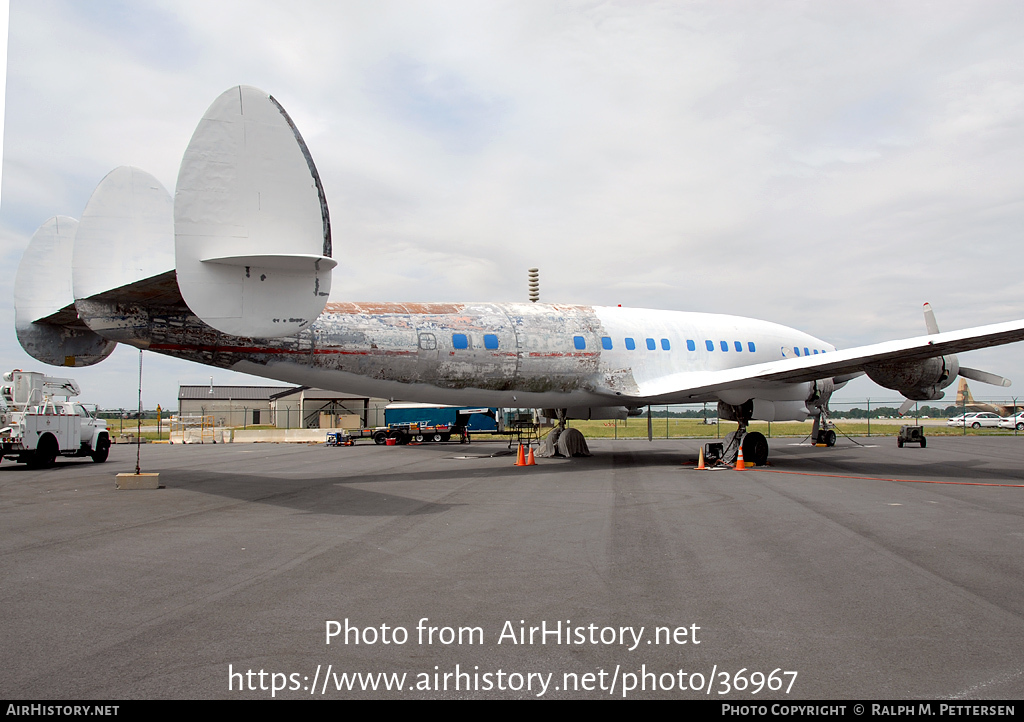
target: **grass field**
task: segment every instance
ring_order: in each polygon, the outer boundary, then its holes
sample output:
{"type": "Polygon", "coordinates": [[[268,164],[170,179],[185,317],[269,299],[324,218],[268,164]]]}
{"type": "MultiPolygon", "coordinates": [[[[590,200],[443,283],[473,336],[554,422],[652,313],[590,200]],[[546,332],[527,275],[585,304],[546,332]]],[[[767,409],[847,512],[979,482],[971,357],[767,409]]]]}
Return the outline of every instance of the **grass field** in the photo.
{"type": "MultiPolygon", "coordinates": [[[[735,422],[723,422],[719,425],[704,425],[700,419],[668,419],[653,417],[652,422],[653,438],[714,438],[725,435],[736,429],[735,422]]],[[[622,421],[570,421],[569,426],[579,429],[587,438],[647,438],[647,424],[645,416],[622,421]]],[[[811,433],[812,422],[779,422],[771,423],[755,421],[749,424],[748,430],[761,432],[768,437],[805,437],[811,433]]],[[[834,427],[838,435],[867,436],[869,432],[867,421],[837,420],[834,427]]],[[[930,436],[965,436],[963,428],[943,426],[925,426],[925,435],[930,436]]],[[[870,436],[897,436],[900,425],[871,422],[870,436]]],[[[1014,435],[1016,431],[1009,429],[984,428],[976,430],[967,428],[966,435],[1014,435]]]]}
{"type": "MultiPolygon", "coordinates": [[[[716,438],[723,437],[737,428],[735,422],[706,425],[699,419],[671,419],[652,417],[653,438],[716,438]]],[[[624,421],[570,421],[568,425],[579,430],[588,438],[647,438],[646,417],[637,417],[624,421]]],[[[759,431],[769,438],[776,437],[802,438],[809,435],[812,427],[811,422],[779,422],[771,423],[755,421],[748,426],[749,431],[759,431]]],[[[834,427],[839,436],[869,436],[867,421],[849,421],[839,419],[834,427]]],[[[159,434],[155,420],[143,420],[142,437],[148,441],[168,440],[169,423],[164,419],[159,434]]],[[[900,427],[899,423],[884,423],[873,421],[870,426],[870,436],[897,436],[900,427]]],[[[941,425],[924,427],[926,436],[965,436],[963,428],[941,425]]],[[[1018,433],[1011,429],[966,429],[966,435],[973,436],[981,435],[1024,436],[1024,432],[1018,433]]],[[[123,434],[134,437],[137,429],[137,420],[125,420],[123,434]]],[[[114,436],[120,434],[121,425],[118,420],[108,420],[108,428],[114,436]]],[[[253,426],[249,424],[248,429],[273,429],[270,425],[253,426]]],[[[541,436],[546,435],[547,430],[541,428],[541,436]]],[[[912,418],[905,423],[914,424],[912,418]]]]}

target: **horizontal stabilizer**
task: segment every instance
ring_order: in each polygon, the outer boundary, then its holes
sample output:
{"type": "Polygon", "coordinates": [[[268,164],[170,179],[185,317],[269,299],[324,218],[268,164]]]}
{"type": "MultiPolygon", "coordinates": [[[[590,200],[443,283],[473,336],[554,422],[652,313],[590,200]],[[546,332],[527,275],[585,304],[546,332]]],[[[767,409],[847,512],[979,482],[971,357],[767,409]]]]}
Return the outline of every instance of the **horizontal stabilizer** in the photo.
{"type": "Polygon", "coordinates": [[[33,236],[19,266],[15,280],[15,325],[19,342],[28,354],[44,363],[61,366],[88,366],[99,362],[111,353],[116,345],[93,332],[80,320],[75,308],[72,284],[72,255],[78,223],[74,218],[61,216],[52,218],[43,223],[33,236]]]}
{"type": "Polygon", "coordinates": [[[304,141],[286,112],[274,98],[255,88],[240,85],[222,94],[208,109],[192,137],[181,164],[174,201],[175,256],[178,281],[183,299],[197,316],[216,329],[235,336],[270,338],[293,335],[312,323],[324,309],[329,295],[333,266],[329,214],[320,179],[304,141]]]}
{"type": "Polygon", "coordinates": [[[330,270],[337,266],[337,262],[328,257],[306,254],[266,254],[262,255],[243,255],[205,258],[201,259],[203,263],[214,263],[234,266],[263,268],[273,270],[297,272],[312,270],[330,270]]]}

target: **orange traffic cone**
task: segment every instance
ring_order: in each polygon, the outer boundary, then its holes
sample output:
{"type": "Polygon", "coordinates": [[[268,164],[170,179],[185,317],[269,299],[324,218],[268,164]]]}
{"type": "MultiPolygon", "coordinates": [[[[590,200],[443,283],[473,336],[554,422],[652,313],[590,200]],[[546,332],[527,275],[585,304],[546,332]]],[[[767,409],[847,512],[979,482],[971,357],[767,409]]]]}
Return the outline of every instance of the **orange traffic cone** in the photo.
{"type": "Polygon", "coordinates": [[[738,451],[738,455],[735,469],[741,471],[746,471],[746,468],[743,456],[742,445],[740,445],[738,451]]]}
{"type": "Polygon", "coordinates": [[[695,470],[706,470],[705,461],[703,450],[703,447],[700,447],[698,463],[695,470]]]}
{"type": "Polygon", "coordinates": [[[521,443],[519,446],[517,459],[514,465],[519,466],[525,466],[526,464],[523,445],[521,443]]]}
{"type": "Polygon", "coordinates": [[[530,446],[529,451],[528,457],[526,465],[536,465],[534,450],[532,446],[530,446]]]}

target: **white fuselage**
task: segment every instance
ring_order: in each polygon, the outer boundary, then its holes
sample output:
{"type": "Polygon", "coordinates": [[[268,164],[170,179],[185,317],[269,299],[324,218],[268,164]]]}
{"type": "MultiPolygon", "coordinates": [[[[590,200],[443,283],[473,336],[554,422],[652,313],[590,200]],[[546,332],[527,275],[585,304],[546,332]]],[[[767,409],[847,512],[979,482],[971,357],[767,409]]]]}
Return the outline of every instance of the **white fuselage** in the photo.
{"type": "Polygon", "coordinates": [[[751,399],[761,400],[756,417],[774,420],[806,418],[810,383],[757,383],[703,395],[651,393],[661,380],[681,374],[697,374],[834,351],[834,346],[800,331],[764,321],[725,315],[613,307],[559,306],[540,304],[330,304],[311,328],[309,351],[280,353],[264,349],[240,357],[229,366],[236,370],[300,384],[371,396],[432,403],[559,408],[634,407],[654,403],[717,401],[739,405],[751,399]]]}

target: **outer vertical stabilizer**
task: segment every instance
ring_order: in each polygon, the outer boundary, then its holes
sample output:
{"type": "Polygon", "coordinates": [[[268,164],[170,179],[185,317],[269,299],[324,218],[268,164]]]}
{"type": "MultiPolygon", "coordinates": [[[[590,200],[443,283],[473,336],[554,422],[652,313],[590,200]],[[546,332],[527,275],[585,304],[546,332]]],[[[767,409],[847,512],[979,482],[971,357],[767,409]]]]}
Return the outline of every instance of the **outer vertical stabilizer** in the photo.
{"type": "Polygon", "coordinates": [[[28,354],[45,363],[61,366],[85,366],[95,364],[110,354],[116,345],[89,330],[76,314],[72,286],[72,254],[78,222],[73,218],[61,216],[48,219],[34,234],[20,263],[15,280],[15,325],[19,341],[28,354]]]}
{"type": "Polygon", "coordinates": [[[311,324],[323,310],[329,295],[332,270],[330,224],[325,196],[314,163],[297,129],[279,103],[263,91],[240,85],[222,94],[208,109],[192,137],[181,164],[174,201],[175,248],[177,276],[182,297],[194,313],[210,326],[231,335],[251,337],[279,337],[292,335],[311,324]]]}

